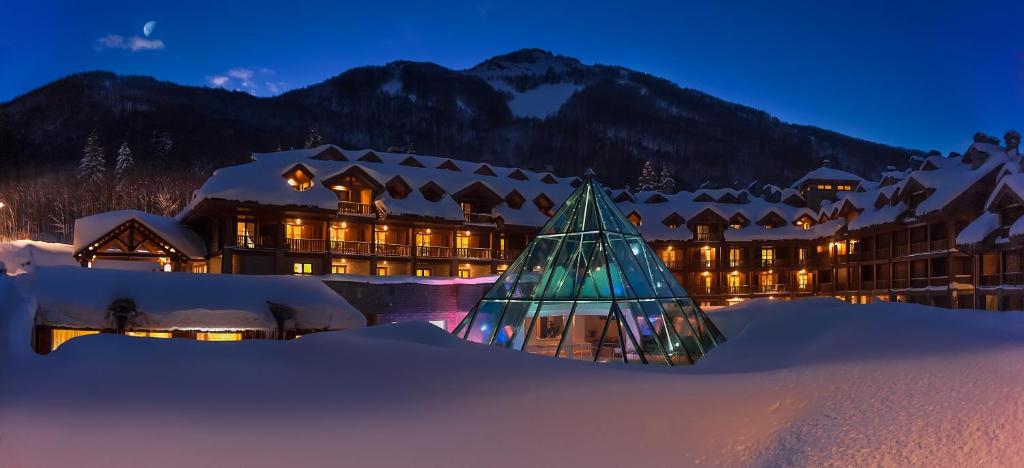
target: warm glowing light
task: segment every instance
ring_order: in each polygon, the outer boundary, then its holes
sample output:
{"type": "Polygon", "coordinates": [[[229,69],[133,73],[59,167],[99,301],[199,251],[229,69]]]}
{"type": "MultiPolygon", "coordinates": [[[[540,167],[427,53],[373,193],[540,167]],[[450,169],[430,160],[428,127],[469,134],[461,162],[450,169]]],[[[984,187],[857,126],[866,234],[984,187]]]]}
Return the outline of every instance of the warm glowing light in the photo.
{"type": "Polygon", "coordinates": [[[388,229],[389,229],[387,225],[383,225],[382,228],[383,231],[388,231],[388,229]]]}
{"type": "Polygon", "coordinates": [[[734,271],[729,274],[732,276],[738,276],[739,274],[739,272],[738,271],[734,271]]]}
{"type": "Polygon", "coordinates": [[[428,234],[432,234],[430,233],[432,232],[430,228],[427,228],[425,232],[428,234]]]}
{"type": "Polygon", "coordinates": [[[240,341],[242,338],[242,334],[235,332],[198,332],[195,338],[200,341],[240,341]]]}
{"type": "Polygon", "coordinates": [[[285,181],[289,184],[287,185],[296,186],[297,184],[297,183],[293,178],[289,178],[285,181]]]}
{"type": "Polygon", "coordinates": [[[172,270],[172,265],[169,263],[165,263],[163,266],[163,271],[166,272],[171,272],[172,270]]]}
{"type": "Polygon", "coordinates": [[[90,335],[99,333],[98,331],[90,330],[62,329],[51,329],[51,351],[55,350],[64,343],[69,340],[76,337],[90,335]]]}
{"type": "Polygon", "coordinates": [[[705,271],[700,274],[703,276],[710,276],[710,273],[707,271],[705,271]]]}
{"type": "Polygon", "coordinates": [[[143,337],[152,338],[167,339],[172,338],[172,332],[151,332],[127,331],[124,335],[135,337],[143,337]]]}
{"type": "Polygon", "coordinates": [[[342,222],[341,225],[342,228],[347,228],[347,222],[342,222]]]}

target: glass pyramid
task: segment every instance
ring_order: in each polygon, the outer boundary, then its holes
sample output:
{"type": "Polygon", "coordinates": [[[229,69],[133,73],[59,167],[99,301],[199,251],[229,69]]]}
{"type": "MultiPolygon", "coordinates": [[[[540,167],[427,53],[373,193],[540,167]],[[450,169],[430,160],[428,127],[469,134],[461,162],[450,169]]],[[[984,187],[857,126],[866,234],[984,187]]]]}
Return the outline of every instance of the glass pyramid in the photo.
{"type": "Polygon", "coordinates": [[[471,341],[564,358],[608,362],[680,364],[692,363],[725,338],[697,305],[615,205],[589,170],[585,182],[575,190],[541,230],[536,238],[510,266],[453,332],[457,336],[471,341]]]}

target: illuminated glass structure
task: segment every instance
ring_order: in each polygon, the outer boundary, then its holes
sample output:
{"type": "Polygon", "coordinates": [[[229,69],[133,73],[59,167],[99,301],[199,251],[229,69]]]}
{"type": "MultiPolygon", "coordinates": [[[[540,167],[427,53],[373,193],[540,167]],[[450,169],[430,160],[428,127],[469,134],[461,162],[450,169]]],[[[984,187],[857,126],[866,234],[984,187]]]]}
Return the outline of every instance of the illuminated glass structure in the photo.
{"type": "Polygon", "coordinates": [[[454,331],[457,336],[471,341],[566,358],[604,362],[653,363],[673,364],[692,363],[725,338],[652,251],[633,225],[624,217],[592,174],[588,173],[586,179],[556,212],[533,241],[510,266],[454,331]]]}

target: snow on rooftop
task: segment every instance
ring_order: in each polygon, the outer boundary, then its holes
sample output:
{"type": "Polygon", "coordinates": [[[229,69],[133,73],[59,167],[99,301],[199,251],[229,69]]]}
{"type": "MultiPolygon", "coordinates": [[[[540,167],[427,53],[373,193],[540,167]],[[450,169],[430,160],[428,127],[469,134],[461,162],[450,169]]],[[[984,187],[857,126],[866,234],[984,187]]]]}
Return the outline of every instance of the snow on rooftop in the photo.
{"type": "Polygon", "coordinates": [[[33,271],[36,267],[45,266],[79,266],[73,256],[72,246],[70,244],[54,243],[30,240],[18,240],[10,242],[0,243],[0,263],[5,264],[8,275],[19,275],[33,271]]]}
{"type": "Polygon", "coordinates": [[[828,180],[851,181],[866,181],[863,177],[857,175],[843,170],[823,166],[809,172],[792,184],[791,188],[799,188],[804,182],[812,180],[828,180]]]}
{"type": "Polygon", "coordinates": [[[100,213],[75,220],[73,252],[78,252],[83,250],[116,227],[130,220],[135,220],[141,223],[181,252],[191,258],[204,258],[207,253],[203,240],[191,229],[181,224],[173,217],[160,216],[136,210],[123,210],[100,213]]]}
{"type": "Polygon", "coordinates": [[[365,317],[317,278],[285,275],[209,275],[185,273],[137,272],[69,267],[39,267],[32,273],[18,277],[26,293],[36,301],[38,309],[36,322],[48,325],[77,328],[107,328],[111,326],[108,308],[115,299],[131,298],[140,314],[130,321],[130,328],[149,330],[199,329],[204,330],[275,330],[277,326],[267,302],[285,305],[296,311],[291,325],[300,330],[325,329],[344,329],[365,326],[365,317]]]}

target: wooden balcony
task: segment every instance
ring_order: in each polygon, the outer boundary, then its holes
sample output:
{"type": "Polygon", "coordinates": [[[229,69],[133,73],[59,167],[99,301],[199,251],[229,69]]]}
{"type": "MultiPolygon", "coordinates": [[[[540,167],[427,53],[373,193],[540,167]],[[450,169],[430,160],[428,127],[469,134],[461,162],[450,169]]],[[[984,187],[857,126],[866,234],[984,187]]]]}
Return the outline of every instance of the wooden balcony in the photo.
{"type": "Polygon", "coordinates": [[[729,269],[730,268],[742,268],[744,264],[743,260],[739,259],[735,260],[731,259],[728,262],[729,269]]]}
{"type": "Polygon", "coordinates": [[[892,280],[892,289],[904,289],[908,287],[909,280],[905,278],[898,278],[892,280]]]}
{"type": "Polygon", "coordinates": [[[985,275],[981,275],[979,279],[980,286],[996,286],[1001,284],[1000,275],[996,274],[989,274],[985,275]]]}
{"type": "Polygon", "coordinates": [[[929,286],[940,286],[944,287],[949,285],[950,279],[946,276],[939,277],[935,277],[929,278],[929,286]]]}
{"type": "Polygon", "coordinates": [[[468,213],[464,213],[464,217],[465,221],[472,223],[494,224],[493,215],[486,213],[468,213]]]}
{"type": "Polygon", "coordinates": [[[893,250],[895,258],[896,257],[902,257],[907,255],[909,247],[906,245],[896,245],[893,250]]]}
{"type": "Polygon", "coordinates": [[[888,248],[878,248],[875,254],[875,258],[882,260],[889,259],[890,253],[890,249],[888,248]]]}
{"type": "Polygon", "coordinates": [[[794,291],[798,293],[810,293],[814,290],[812,290],[812,286],[809,284],[798,284],[794,287],[794,291]]]}
{"type": "Polygon", "coordinates": [[[414,251],[417,257],[426,258],[452,258],[452,248],[445,246],[416,246],[414,251]]]}
{"type": "Polygon", "coordinates": [[[669,269],[679,269],[683,268],[683,261],[678,259],[672,260],[666,260],[662,259],[662,260],[669,269]]]}
{"type": "Polygon", "coordinates": [[[354,202],[338,201],[338,214],[352,215],[371,216],[374,214],[371,206],[372,205],[354,202]]]}
{"type": "Polygon", "coordinates": [[[749,285],[729,285],[726,290],[728,294],[745,294],[749,292],[749,285]]]}
{"type": "Polygon", "coordinates": [[[875,286],[875,282],[872,280],[865,280],[867,281],[862,281],[861,284],[860,290],[867,290],[865,291],[873,290],[875,286]]]}
{"type": "Polygon", "coordinates": [[[496,250],[494,254],[495,258],[499,260],[511,260],[517,258],[520,254],[522,250],[516,249],[511,249],[507,250],[496,250]]]}
{"type": "Polygon", "coordinates": [[[889,287],[889,283],[890,283],[888,279],[880,279],[875,281],[875,288],[881,290],[888,289],[889,287]]]}
{"type": "Polygon", "coordinates": [[[486,259],[488,260],[492,258],[492,251],[488,248],[454,248],[454,255],[456,258],[467,259],[486,259]]]}
{"type": "Polygon", "coordinates": [[[945,239],[931,240],[931,247],[930,251],[937,252],[945,251],[949,249],[949,242],[945,239]]]}
{"type": "Polygon", "coordinates": [[[276,247],[273,236],[253,236],[241,235],[236,237],[235,247],[245,249],[264,249],[276,247]]]}
{"type": "Polygon", "coordinates": [[[381,243],[383,244],[375,244],[375,252],[377,256],[398,257],[405,257],[410,256],[411,251],[411,247],[407,245],[381,243]]]}
{"type": "Polygon", "coordinates": [[[371,243],[363,241],[330,241],[330,251],[335,254],[358,255],[369,255],[371,252],[371,243]]]}
{"type": "Polygon", "coordinates": [[[778,266],[778,259],[763,258],[761,259],[760,260],[760,266],[766,268],[768,268],[778,266]]]}
{"type": "Polygon", "coordinates": [[[910,288],[923,288],[927,287],[929,283],[928,278],[910,278],[910,288]]]}
{"type": "Polygon", "coordinates": [[[1003,279],[1002,284],[1015,285],[1020,285],[1024,284],[1024,273],[1018,272],[1012,273],[1003,273],[1003,279]]]}
{"type": "Polygon", "coordinates": [[[928,241],[922,241],[918,242],[914,242],[910,244],[910,253],[914,254],[928,252],[930,247],[928,241]]]}
{"type": "Polygon", "coordinates": [[[326,252],[327,242],[325,239],[313,239],[291,238],[286,238],[285,241],[286,248],[290,251],[297,252],[326,252]]]}
{"type": "Polygon", "coordinates": [[[785,284],[764,284],[759,286],[758,293],[765,294],[778,294],[787,292],[785,284]]]}

